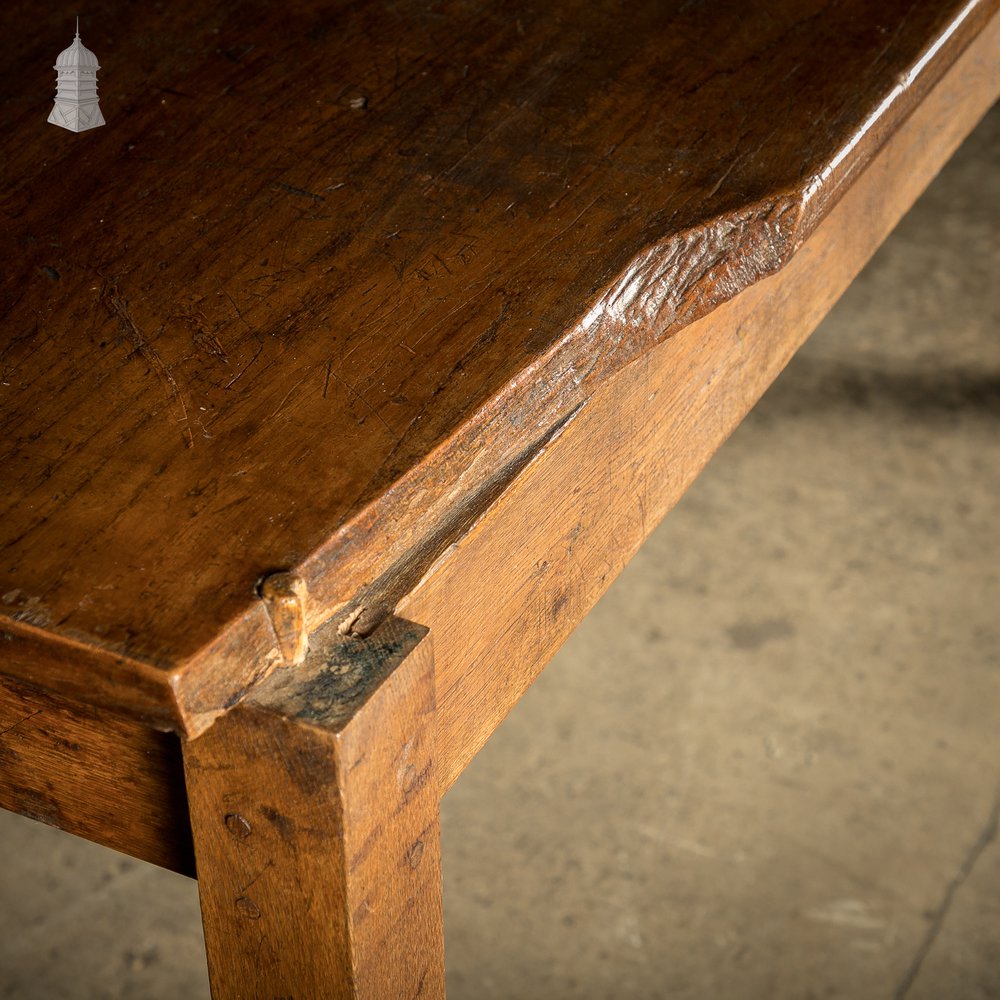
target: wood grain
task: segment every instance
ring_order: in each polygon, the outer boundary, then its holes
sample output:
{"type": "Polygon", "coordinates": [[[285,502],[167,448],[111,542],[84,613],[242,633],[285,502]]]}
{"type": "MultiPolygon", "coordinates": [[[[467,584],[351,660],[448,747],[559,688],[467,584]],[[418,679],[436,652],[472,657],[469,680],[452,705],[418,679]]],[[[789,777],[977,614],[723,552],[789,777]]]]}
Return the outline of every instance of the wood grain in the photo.
{"type": "MultiPolygon", "coordinates": [[[[399,613],[429,625],[434,636],[437,667],[439,772],[444,792],[455,780],[561,644],[772,381],[1000,91],[1000,21],[996,21],[965,53],[894,135],[820,227],[787,266],[636,361],[596,392],[464,537],[437,562],[415,590],[398,605],[399,613]]],[[[628,669],[626,664],[607,664],[610,670],[628,669]]]]}
{"type": "Polygon", "coordinates": [[[157,865],[188,875],[194,875],[194,860],[179,741],[173,734],[156,732],[140,724],[85,705],[77,705],[12,679],[0,677],[0,806],[157,865]]]}
{"type": "Polygon", "coordinates": [[[0,164],[0,430],[1,599],[7,642],[0,670],[195,735],[285,659],[255,584],[267,573],[294,571],[309,589],[303,616],[310,632],[395,569],[411,582],[438,553],[429,538],[571,414],[621,368],[789,261],[883,144],[996,12],[997,0],[943,0],[939,3],[787,0],[752,7],[730,0],[617,4],[507,2],[215,4],[178,0],[155,15],[121,0],[95,0],[82,25],[83,40],[98,54],[105,127],[78,136],[44,123],[54,55],[70,41],[68,19],[20,0],[0,9],[3,37],[19,39],[0,71],[5,156],[0,164]],[[88,656],[67,657],[66,644],[88,648],[88,656]]]}
{"type": "MultiPolygon", "coordinates": [[[[995,52],[1000,46],[996,21],[963,54],[901,127],[790,265],[624,370],[557,426],[539,437],[459,506],[404,560],[356,596],[342,622],[363,607],[368,616],[353,618],[351,632],[361,632],[394,608],[431,625],[436,635],[441,786],[448,787],[569,632],[765,387],[1000,89],[995,52]]],[[[177,871],[192,872],[191,849],[176,739],[5,678],[0,686],[0,778],[0,805],[177,871]]],[[[64,671],[71,672],[102,652],[66,642],[64,671]]],[[[122,671],[122,701],[132,692],[122,671]]],[[[10,663],[14,641],[7,638],[5,656],[10,663]]],[[[30,675],[30,660],[18,669],[30,675]]]]}
{"type": "Polygon", "coordinates": [[[217,999],[270,997],[361,998],[368,1000],[444,996],[439,830],[439,784],[434,768],[434,662],[425,628],[392,618],[364,640],[344,639],[332,625],[317,636],[303,666],[277,672],[201,737],[185,745],[185,759],[213,997],[217,999]]]}

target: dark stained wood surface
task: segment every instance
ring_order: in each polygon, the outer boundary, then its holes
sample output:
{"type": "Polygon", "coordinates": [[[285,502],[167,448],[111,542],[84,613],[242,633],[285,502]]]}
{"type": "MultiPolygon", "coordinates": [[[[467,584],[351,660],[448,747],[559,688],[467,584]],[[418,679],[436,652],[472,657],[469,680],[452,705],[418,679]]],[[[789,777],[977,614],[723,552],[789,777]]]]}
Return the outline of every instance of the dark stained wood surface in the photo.
{"type": "Polygon", "coordinates": [[[101,60],[100,95],[107,126],[78,136],[46,124],[56,55],[73,37],[68,20],[24,2],[4,5],[0,27],[11,44],[1,70],[4,155],[0,165],[0,475],[0,597],[4,620],[2,670],[194,734],[285,657],[256,586],[265,574],[294,569],[308,588],[303,615],[310,631],[341,608],[359,632],[378,624],[359,594],[379,580],[408,587],[477,513],[600,385],[636,357],[787,262],[915,105],[997,10],[996,0],[794,2],[604,3],[199,4],[185,0],[158,8],[99,0],[87,10],[80,34],[101,60]]]}

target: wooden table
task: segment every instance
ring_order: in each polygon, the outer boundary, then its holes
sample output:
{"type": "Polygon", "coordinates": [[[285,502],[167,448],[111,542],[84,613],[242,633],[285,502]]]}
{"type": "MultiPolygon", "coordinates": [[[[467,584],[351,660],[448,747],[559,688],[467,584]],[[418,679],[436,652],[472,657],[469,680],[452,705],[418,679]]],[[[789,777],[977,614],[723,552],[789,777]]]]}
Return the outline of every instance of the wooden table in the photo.
{"type": "Polygon", "coordinates": [[[23,2],[4,5],[0,24],[13,46],[3,71],[3,269],[0,276],[3,509],[0,656],[0,805],[199,879],[214,997],[424,997],[443,995],[438,802],[561,643],[752,405],[999,92],[1000,17],[996,0],[703,2],[615,3],[200,3],[182,0],[158,8],[99,0],[86,11],[82,40],[98,54],[104,127],[77,135],[47,124],[54,56],[72,40],[67,19],[23,2]]]}

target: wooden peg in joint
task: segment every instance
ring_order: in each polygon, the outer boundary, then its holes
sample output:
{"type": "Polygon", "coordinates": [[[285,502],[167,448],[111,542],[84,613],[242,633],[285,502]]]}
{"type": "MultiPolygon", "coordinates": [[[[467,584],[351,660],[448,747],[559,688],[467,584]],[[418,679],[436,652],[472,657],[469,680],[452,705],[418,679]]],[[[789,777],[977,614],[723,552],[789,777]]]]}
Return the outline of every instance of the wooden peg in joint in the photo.
{"type": "Polygon", "coordinates": [[[266,607],[285,665],[301,664],[304,660],[308,649],[308,636],[305,623],[305,604],[307,589],[304,581],[295,574],[288,572],[277,572],[264,577],[258,585],[258,592],[266,607]]]}

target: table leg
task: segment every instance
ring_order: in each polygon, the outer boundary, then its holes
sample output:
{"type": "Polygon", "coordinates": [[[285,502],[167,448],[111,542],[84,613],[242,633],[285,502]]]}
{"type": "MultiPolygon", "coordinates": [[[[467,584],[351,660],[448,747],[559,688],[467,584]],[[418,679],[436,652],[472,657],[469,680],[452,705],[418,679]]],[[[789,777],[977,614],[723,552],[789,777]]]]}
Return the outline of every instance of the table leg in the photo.
{"type": "Polygon", "coordinates": [[[213,999],[269,998],[443,998],[444,972],[439,841],[439,791],[434,766],[434,663],[425,628],[393,618],[367,639],[334,638],[313,648],[304,665],[281,669],[183,750],[213,999]]]}

